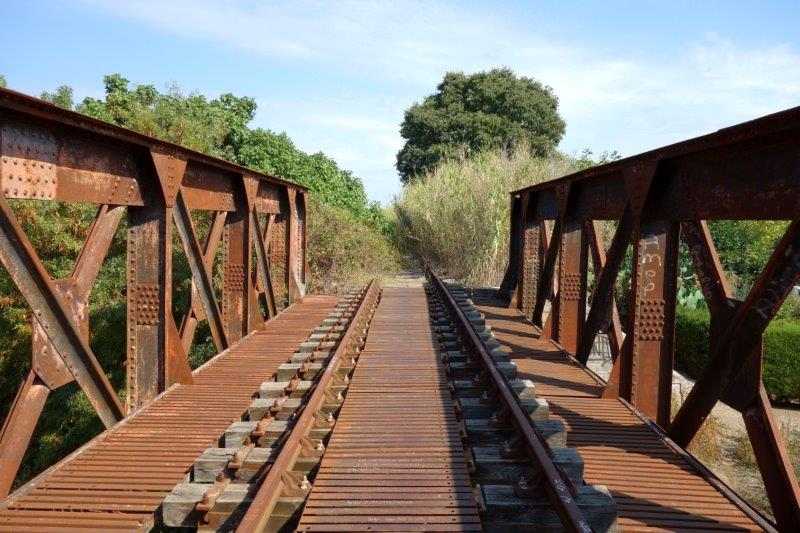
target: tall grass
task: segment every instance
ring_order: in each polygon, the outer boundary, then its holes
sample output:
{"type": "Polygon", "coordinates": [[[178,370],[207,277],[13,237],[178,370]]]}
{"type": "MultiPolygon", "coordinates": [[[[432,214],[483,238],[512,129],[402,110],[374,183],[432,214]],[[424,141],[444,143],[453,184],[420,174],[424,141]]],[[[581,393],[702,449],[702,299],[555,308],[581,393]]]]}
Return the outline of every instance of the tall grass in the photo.
{"type": "Polygon", "coordinates": [[[402,247],[447,275],[475,285],[499,285],[507,262],[508,248],[510,191],[529,185],[551,180],[576,170],[581,163],[566,156],[555,154],[544,158],[532,156],[527,148],[522,147],[510,153],[503,151],[493,151],[477,154],[466,160],[454,160],[443,163],[431,172],[418,178],[405,187],[395,204],[398,221],[398,238],[402,247]]]}

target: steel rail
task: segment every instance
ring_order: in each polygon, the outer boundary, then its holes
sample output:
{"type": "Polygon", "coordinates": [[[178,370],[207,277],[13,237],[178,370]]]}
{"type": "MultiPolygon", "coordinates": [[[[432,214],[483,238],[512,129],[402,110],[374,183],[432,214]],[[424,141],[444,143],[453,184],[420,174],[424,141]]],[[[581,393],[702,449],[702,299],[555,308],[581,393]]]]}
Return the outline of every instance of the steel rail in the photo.
{"type": "Polygon", "coordinates": [[[517,400],[505,377],[499,371],[466,317],[442,281],[427,265],[426,270],[458,319],[460,328],[466,333],[474,351],[480,356],[480,360],[496,387],[500,398],[508,409],[514,423],[524,440],[533,460],[543,474],[544,488],[564,526],[568,531],[585,533],[593,531],[575,500],[575,488],[565,474],[555,466],[548,452],[548,446],[543,436],[538,432],[517,400]]]}
{"type": "Polygon", "coordinates": [[[379,288],[377,281],[372,279],[367,288],[356,312],[353,316],[346,331],[314,389],[299,418],[281,449],[275,461],[263,479],[236,531],[243,533],[263,531],[266,526],[276,502],[280,496],[284,486],[284,473],[289,471],[300,453],[302,439],[307,436],[314,422],[316,412],[323,404],[327,387],[331,382],[342,361],[352,347],[353,342],[359,333],[360,324],[371,303],[377,299],[379,288]]]}

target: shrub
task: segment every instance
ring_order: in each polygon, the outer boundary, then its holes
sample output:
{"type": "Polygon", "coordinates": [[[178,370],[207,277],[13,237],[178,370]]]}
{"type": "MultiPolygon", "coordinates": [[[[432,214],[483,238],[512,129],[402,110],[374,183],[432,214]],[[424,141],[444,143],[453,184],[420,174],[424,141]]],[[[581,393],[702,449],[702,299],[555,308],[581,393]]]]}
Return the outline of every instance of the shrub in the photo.
{"type": "MultiPolygon", "coordinates": [[[[800,357],[797,352],[797,348],[800,344],[800,322],[788,319],[776,319],[768,327],[764,336],[764,349],[763,380],[769,395],[779,399],[800,399],[800,357]]],[[[696,380],[703,372],[709,361],[710,317],[706,309],[688,309],[679,307],[676,314],[676,357],[677,367],[696,380]]]]}
{"type": "Polygon", "coordinates": [[[697,309],[691,309],[684,307],[678,307],[676,314],[676,336],[675,340],[676,366],[679,370],[696,380],[701,375],[707,365],[709,356],[710,324],[710,316],[708,310],[703,308],[697,309]]]}
{"type": "Polygon", "coordinates": [[[800,346],[800,323],[794,320],[780,319],[775,321],[768,327],[764,340],[765,364],[763,368],[763,379],[769,393],[781,399],[795,399],[800,398],[800,356],[798,356],[798,346],[800,346]]]}
{"type": "Polygon", "coordinates": [[[311,196],[308,205],[308,236],[307,240],[310,275],[310,292],[335,293],[362,286],[373,277],[381,278],[397,272],[400,268],[400,257],[390,239],[371,223],[360,220],[347,210],[321,203],[311,196]]]}

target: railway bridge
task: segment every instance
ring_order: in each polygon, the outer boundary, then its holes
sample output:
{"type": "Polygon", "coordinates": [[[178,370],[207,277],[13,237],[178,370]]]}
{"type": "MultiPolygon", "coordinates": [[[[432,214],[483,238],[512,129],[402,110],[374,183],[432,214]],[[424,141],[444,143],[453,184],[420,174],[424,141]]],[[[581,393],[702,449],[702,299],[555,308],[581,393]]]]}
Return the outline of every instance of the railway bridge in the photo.
{"type": "Polygon", "coordinates": [[[417,273],[332,296],[306,294],[306,188],[71,112],[11,91],[0,89],[0,264],[31,311],[31,368],[4,420],[0,441],[0,531],[90,531],[191,529],[225,531],[800,531],[797,481],[761,379],[763,333],[800,275],[800,107],[511,193],[510,263],[500,288],[464,287],[427,265],[417,273]],[[685,449],[719,400],[742,414],[771,505],[771,517],[756,510],[685,449]],[[75,381],[107,429],[23,485],[14,482],[50,392],[75,381]],[[91,348],[88,307],[95,282],[117,231],[126,232],[126,380],[122,391],[115,389],[91,348]],[[711,314],[710,363],[683,404],[675,410],[671,403],[679,243],[685,243],[711,314]],[[98,212],[70,276],[55,280],[46,269],[14,208],[27,202],[91,203],[98,212]],[[748,296],[737,300],[722,269],[706,220],[791,220],[748,296]],[[605,380],[586,366],[599,334],[608,340],[614,368],[605,380]],[[207,328],[217,354],[193,371],[187,357],[199,328],[207,328]],[[619,313],[614,291],[627,256],[633,265],[626,283],[627,313],[619,313]],[[191,284],[188,312],[175,316],[174,286],[191,284]],[[173,256],[186,260],[192,279],[174,279],[173,256]],[[601,231],[614,233],[607,250],[601,231]]]}

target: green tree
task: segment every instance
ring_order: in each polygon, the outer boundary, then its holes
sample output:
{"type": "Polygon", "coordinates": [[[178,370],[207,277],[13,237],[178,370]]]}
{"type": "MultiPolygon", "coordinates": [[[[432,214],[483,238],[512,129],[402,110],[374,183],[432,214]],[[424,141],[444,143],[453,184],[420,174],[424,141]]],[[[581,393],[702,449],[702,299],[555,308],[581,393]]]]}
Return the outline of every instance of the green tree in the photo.
{"type": "Polygon", "coordinates": [[[486,149],[501,148],[510,149],[524,142],[535,155],[544,155],[558,144],[565,131],[565,123],[558,112],[558,99],[550,88],[531,78],[516,76],[510,69],[495,69],[469,75],[453,72],[447,73],[437,88],[437,92],[425,98],[421,104],[414,104],[406,111],[400,133],[407,142],[397,155],[396,165],[404,184],[418,174],[432,170],[441,160],[456,157],[463,157],[486,149]]]}
{"type": "Polygon", "coordinates": [[[59,86],[53,93],[46,91],[42,92],[40,96],[41,99],[52,103],[60,107],[70,110],[74,109],[73,94],[73,89],[66,85],[59,86]]]}
{"type": "Polygon", "coordinates": [[[7,86],[7,82],[5,76],[1,75],[0,75],[0,87],[2,88],[6,88],[7,86]]]}

